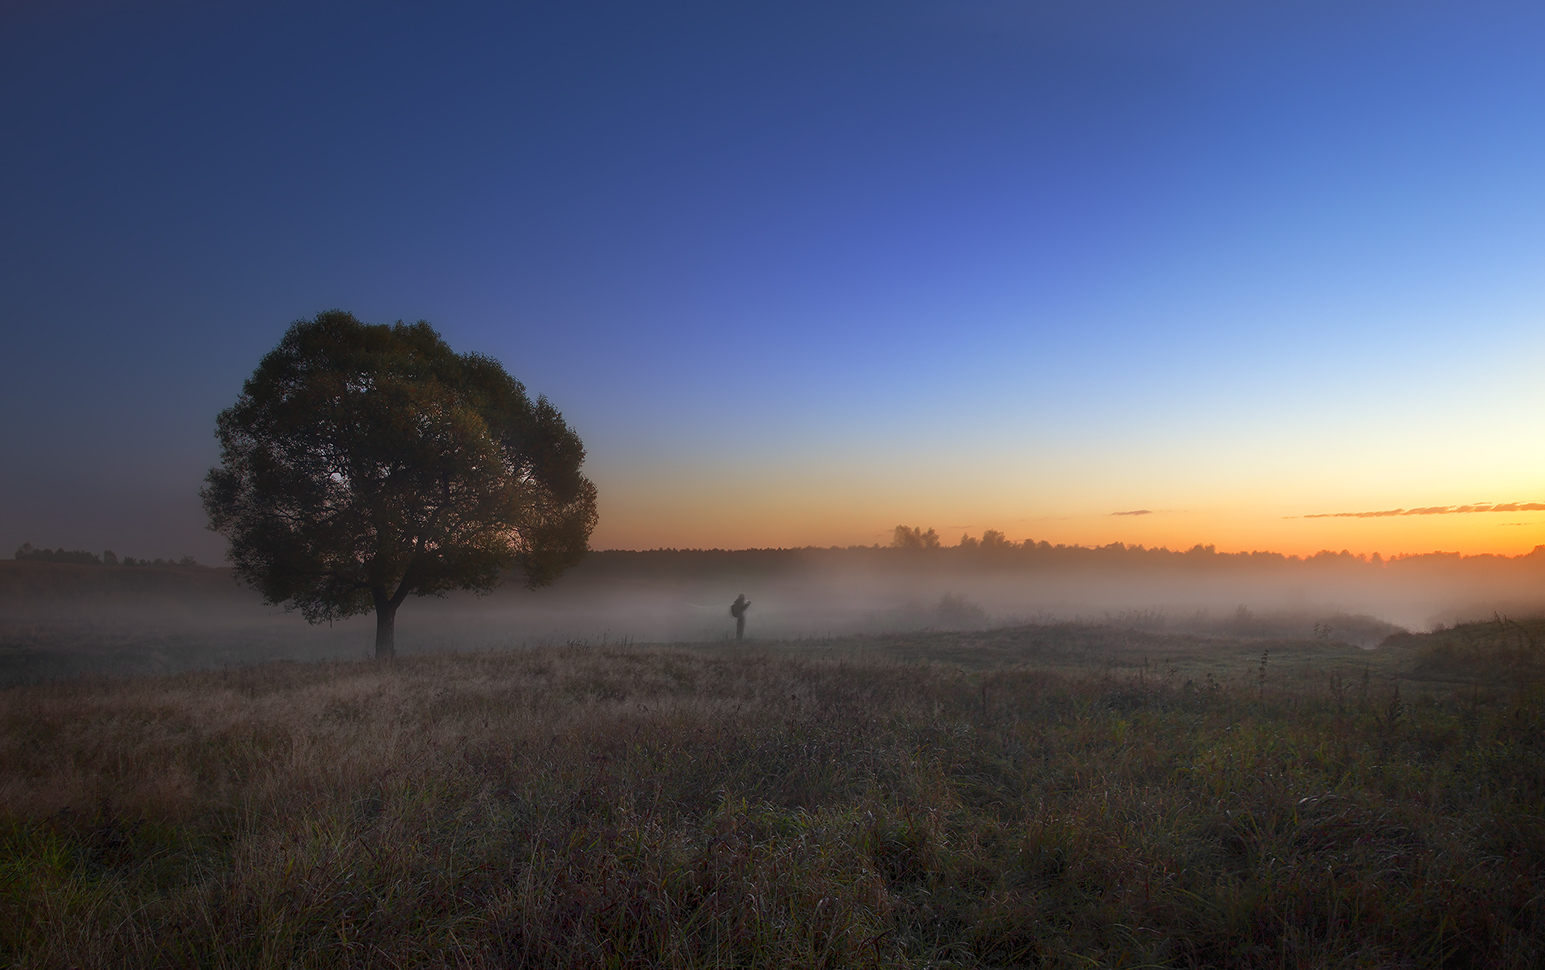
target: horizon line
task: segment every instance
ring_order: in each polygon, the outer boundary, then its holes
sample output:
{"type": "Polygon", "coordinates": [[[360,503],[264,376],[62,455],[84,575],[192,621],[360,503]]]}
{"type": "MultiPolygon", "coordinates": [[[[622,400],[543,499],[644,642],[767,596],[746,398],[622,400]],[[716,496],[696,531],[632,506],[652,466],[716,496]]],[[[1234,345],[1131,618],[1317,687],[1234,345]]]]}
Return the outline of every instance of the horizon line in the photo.
{"type": "Polygon", "coordinates": [[[1021,542],[1010,542],[1000,550],[961,545],[941,546],[930,549],[912,549],[879,544],[859,545],[748,546],[744,547],[658,546],[643,548],[612,547],[586,550],[595,553],[755,553],[782,552],[889,552],[912,555],[963,552],[995,554],[1033,551],[1101,551],[1159,553],[1174,555],[1267,556],[1303,561],[1324,557],[1386,562],[1398,560],[1428,557],[1519,559],[1537,555],[1545,556],[1545,543],[1535,545],[1530,551],[1514,554],[1491,552],[1468,553],[1438,549],[1416,552],[1383,553],[1379,551],[1354,553],[1347,549],[1335,550],[1327,548],[1308,554],[1285,553],[1262,549],[1218,550],[1215,544],[1197,543],[1187,548],[1172,548],[1166,545],[1146,546],[1140,543],[1125,543],[1118,541],[1102,545],[1087,545],[1075,543],[1056,543],[1028,539],[1021,542]]]}

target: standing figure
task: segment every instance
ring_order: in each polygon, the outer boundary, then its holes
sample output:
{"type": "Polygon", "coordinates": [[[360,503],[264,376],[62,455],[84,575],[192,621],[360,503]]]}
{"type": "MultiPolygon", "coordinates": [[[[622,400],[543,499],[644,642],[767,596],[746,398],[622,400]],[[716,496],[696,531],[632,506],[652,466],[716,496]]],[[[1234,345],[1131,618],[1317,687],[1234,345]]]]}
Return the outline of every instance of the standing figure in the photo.
{"type": "Polygon", "coordinates": [[[736,640],[742,640],[745,626],[745,613],[751,604],[742,592],[730,607],[730,613],[736,620],[736,640]]]}

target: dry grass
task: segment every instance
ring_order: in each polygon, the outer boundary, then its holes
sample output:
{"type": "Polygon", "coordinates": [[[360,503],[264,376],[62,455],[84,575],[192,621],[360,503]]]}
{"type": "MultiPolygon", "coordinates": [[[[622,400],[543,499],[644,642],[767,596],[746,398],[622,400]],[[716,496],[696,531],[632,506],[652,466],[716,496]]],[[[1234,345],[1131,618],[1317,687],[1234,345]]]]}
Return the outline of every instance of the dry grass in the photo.
{"type": "Polygon", "coordinates": [[[897,662],[872,645],[860,654],[773,645],[758,651],[570,648],[412,658],[386,668],[367,663],[293,664],[155,678],[76,680],[0,691],[0,960],[19,967],[211,966],[568,967],[910,966],[1538,966],[1545,957],[1545,698],[1536,686],[1395,696],[1388,684],[1243,667],[1217,678],[1099,665],[1087,673],[897,662]]]}

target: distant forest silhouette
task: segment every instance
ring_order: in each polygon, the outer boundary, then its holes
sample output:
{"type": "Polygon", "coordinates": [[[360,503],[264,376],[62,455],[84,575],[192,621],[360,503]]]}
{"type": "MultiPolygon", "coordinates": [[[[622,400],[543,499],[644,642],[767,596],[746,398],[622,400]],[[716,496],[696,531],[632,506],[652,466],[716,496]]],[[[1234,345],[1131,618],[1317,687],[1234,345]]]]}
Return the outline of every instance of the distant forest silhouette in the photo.
{"type": "Polygon", "coordinates": [[[1391,554],[1325,550],[1304,556],[1268,551],[1219,552],[1214,544],[1196,544],[1186,549],[1115,542],[1104,545],[1055,544],[1030,538],[1015,543],[998,530],[986,530],[979,539],[965,534],[955,546],[943,546],[935,528],[896,526],[889,545],[816,546],[736,549],[663,547],[649,550],[593,550],[587,558],[591,569],[605,562],[621,567],[649,560],[663,566],[674,563],[709,568],[733,563],[773,565],[781,561],[825,559],[875,563],[920,564],[1015,568],[1066,567],[1096,567],[1214,569],[1224,570],[1299,566],[1366,569],[1495,564],[1537,565],[1545,569],[1545,544],[1517,556],[1487,553],[1469,555],[1443,551],[1391,554]]]}
{"type": "MultiPolygon", "coordinates": [[[[648,550],[591,550],[586,557],[587,572],[630,572],[647,564],[655,571],[695,575],[720,569],[760,571],[783,563],[808,562],[812,559],[901,566],[1029,568],[1064,567],[1155,569],[1174,568],[1227,570],[1301,566],[1355,569],[1418,568],[1425,566],[1545,565],[1545,544],[1517,556],[1486,553],[1469,555],[1440,551],[1384,555],[1323,550],[1305,557],[1268,551],[1219,552],[1213,544],[1197,544],[1185,549],[1114,542],[1104,545],[1054,544],[1029,538],[1015,543],[998,530],[986,530],[980,538],[964,535],[955,546],[943,546],[935,528],[897,526],[888,545],[811,546],[731,549],[662,547],[648,550]]],[[[39,548],[27,542],[15,551],[14,560],[92,566],[211,568],[186,555],[178,559],[119,557],[110,548],[99,555],[83,550],[39,548]]]]}
{"type": "Polygon", "coordinates": [[[169,567],[192,568],[201,566],[193,556],[186,555],[176,560],[160,558],[137,558],[130,556],[119,557],[109,548],[99,556],[86,550],[76,550],[36,548],[29,542],[25,542],[15,551],[14,560],[76,565],[144,567],[169,567]]]}

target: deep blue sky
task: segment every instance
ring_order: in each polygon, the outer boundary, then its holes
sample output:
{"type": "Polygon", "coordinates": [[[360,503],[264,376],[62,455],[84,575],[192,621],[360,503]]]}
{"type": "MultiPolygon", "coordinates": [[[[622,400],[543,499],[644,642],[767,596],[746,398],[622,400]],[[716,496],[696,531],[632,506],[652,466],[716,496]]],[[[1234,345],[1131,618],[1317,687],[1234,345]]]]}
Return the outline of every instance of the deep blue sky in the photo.
{"type": "Polygon", "coordinates": [[[1390,521],[1286,519],[1308,513],[1545,499],[1545,7],[1519,3],[810,3],[593,4],[61,3],[0,7],[0,323],[5,351],[0,393],[0,555],[21,542],[219,560],[222,540],[204,531],[195,491],[216,454],[212,420],[291,321],[337,306],[373,322],[428,318],[456,349],[486,352],[559,407],[585,438],[603,501],[597,546],[826,544],[875,541],[898,521],[1064,541],[1216,542],[1227,547],[1518,550],[1545,541],[1545,515],[1449,515],[1390,521]]]}

